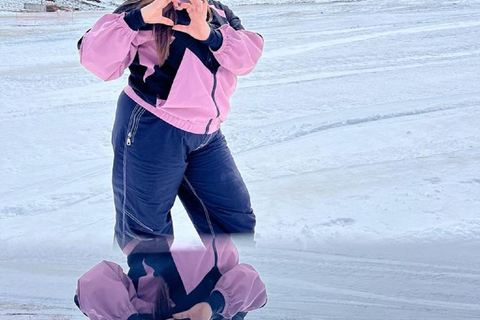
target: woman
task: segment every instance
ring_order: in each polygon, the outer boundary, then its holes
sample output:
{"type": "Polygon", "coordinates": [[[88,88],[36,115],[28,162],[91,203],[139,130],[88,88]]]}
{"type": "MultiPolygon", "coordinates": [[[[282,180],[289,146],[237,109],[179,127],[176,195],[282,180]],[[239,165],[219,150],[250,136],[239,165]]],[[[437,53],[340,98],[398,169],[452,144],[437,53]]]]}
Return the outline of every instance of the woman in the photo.
{"type": "Polygon", "coordinates": [[[122,270],[120,266],[112,262],[103,261],[81,276],[78,281],[75,302],[82,312],[92,320],[114,319],[123,320],[162,320],[171,318],[197,320],[243,319],[248,311],[262,307],[267,302],[265,287],[258,274],[249,264],[238,264],[238,253],[232,242],[227,238],[217,239],[217,248],[212,247],[212,242],[201,250],[173,250],[167,254],[153,254],[145,258],[142,262],[146,271],[137,281],[132,281],[122,270]],[[163,267],[155,271],[155,265],[163,267]]]}
{"type": "MultiPolygon", "coordinates": [[[[173,232],[170,210],[178,195],[198,232],[220,263],[222,255],[216,250],[222,246],[218,234],[245,234],[253,236],[255,219],[247,189],[232,157],[220,128],[230,109],[229,100],[235,89],[237,76],[247,74],[254,68],[263,51],[263,38],[258,34],[244,29],[239,18],[226,6],[217,1],[191,0],[185,4],[174,0],[127,0],[111,14],[105,14],[83,36],[77,43],[82,65],[103,80],[107,81],[119,78],[127,67],[131,70],[127,85],[119,96],[112,136],[114,159],[112,180],[116,213],[115,238],[126,255],[129,267],[128,279],[113,265],[103,263],[96,270],[114,282],[106,287],[96,287],[97,281],[79,282],[79,306],[92,318],[125,319],[129,312],[134,313],[134,307],[143,308],[144,294],[151,298],[151,289],[160,277],[168,283],[176,311],[197,310],[196,303],[207,297],[205,289],[193,290],[190,282],[181,281],[188,272],[179,268],[193,268],[196,277],[203,274],[194,270],[208,266],[202,259],[186,265],[173,260],[170,248],[173,232]],[[110,294],[110,286],[123,297],[112,308],[108,301],[95,304],[96,298],[81,298],[91,290],[110,294]],[[116,316],[102,315],[100,310],[114,311],[116,316]],[[129,280],[138,291],[136,297],[129,280]]],[[[237,280],[228,280],[229,268],[219,268],[207,272],[205,288],[211,288],[218,281],[218,292],[225,293],[225,318],[261,304],[243,305],[244,297],[238,299],[220,284],[229,283],[234,287],[237,280]]],[[[206,310],[200,306],[200,314],[206,310]]]]}
{"type": "Polygon", "coordinates": [[[254,234],[255,216],[251,207],[249,194],[219,128],[230,110],[229,99],[236,88],[236,76],[247,74],[254,68],[262,53],[264,39],[257,33],[245,30],[239,18],[226,6],[215,0],[191,0],[185,4],[174,0],[127,0],[111,14],[104,15],[83,36],[77,43],[82,65],[105,81],[119,78],[127,67],[131,70],[127,85],[119,96],[112,138],[114,152],[113,187],[116,212],[115,238],[123,251],[134,239],[137,252],[160,252],[165,245],[165,240],[173,237],[170,209],[178,195],[198,232],[202,234],[254,234]],[[146,242],[138,247],[138,239],[146,242]]]}

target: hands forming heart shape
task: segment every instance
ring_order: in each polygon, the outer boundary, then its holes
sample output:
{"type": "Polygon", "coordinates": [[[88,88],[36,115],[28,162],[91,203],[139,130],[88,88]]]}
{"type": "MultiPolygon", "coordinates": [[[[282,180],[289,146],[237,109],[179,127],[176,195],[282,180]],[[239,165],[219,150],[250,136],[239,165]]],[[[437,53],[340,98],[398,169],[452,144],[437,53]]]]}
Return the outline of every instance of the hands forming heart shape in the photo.
{"type": "Polygon", "coordinates": [[[210,27],[206,20],[208,4],[205,0],[187,0],[190,2],[179,2],[182,0],[156,0],[141,9],[142,16],[145,22],[152,24],[158,23],[170,26],[174,30],[186,33],[198,40],[206,40],[210,34],[210,27]],[[191,20],[189,25],[182,25],[176,24],[170,19],[163,16],[163,9],[172,1],[175,10],[186,10],[191,20]]]}

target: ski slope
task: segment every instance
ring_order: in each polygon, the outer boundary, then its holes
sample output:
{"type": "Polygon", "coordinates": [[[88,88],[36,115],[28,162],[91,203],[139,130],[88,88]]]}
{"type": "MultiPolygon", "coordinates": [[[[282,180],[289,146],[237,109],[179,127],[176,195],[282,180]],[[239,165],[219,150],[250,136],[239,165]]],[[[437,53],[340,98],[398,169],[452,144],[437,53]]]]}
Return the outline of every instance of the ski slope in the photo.
{"type": "MultiPolygon", "coordinates": [[[[455,320],[480,318],[480,41],[480,3],[476,1],[447,1],[367,0],[296,3],[233,2],[231,6],[246,28],[261,33],[265,40],[265,52],[253,73],[239,79],[230,114],[222,129],[249,189],[257,219],[257,249],[241,248],[241,260],[254,264],[266,282],[270,300],[265,308],[251,313],[248,319],[388,319],[455,320]]],[[[2,98],[0,104],[1,149],[0,174],[0,319],[85,319],[72,302],[77,277],[103,258],[125,264],[123,255],[112,247],[114,212],[111,185],[112,152],[110,142],[116,100],[127,79],[127,73],[115,81],[103,82],[80,66],[75,42],[99,17],[108,11],[73,12],[73,21],[52,14],[22,15],[1,11],[0,52],[4,62],[0,67],[2,98]]],[[[172,211],[178,243],[194,241],[193,229],[178,201],[172,211]]]]}

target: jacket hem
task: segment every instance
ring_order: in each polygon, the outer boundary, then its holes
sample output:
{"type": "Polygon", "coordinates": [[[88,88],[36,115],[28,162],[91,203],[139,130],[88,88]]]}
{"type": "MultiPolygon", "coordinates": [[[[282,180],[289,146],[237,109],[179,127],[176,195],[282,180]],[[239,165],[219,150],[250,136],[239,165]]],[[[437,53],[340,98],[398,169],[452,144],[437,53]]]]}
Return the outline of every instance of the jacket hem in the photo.
{"type": "MultiPolygon", "coordinates": [[[[159,107],[154,106],[145,101],[139,96],[138,96],[130,85],[126,85],[123,90],[126,94],[133,100],[138,104],[146,109],[150,112],[171,125],[181,130],[196,134],[205,134],[209,119],[208,119],[207,123],[203,124],[194,123],[184,119],[179,118],[163,110],[159,107]]],[[[209,134],[213,133],[220,128],[220,120],[216,117],[211,123],[209,129],[209,134]]]]}

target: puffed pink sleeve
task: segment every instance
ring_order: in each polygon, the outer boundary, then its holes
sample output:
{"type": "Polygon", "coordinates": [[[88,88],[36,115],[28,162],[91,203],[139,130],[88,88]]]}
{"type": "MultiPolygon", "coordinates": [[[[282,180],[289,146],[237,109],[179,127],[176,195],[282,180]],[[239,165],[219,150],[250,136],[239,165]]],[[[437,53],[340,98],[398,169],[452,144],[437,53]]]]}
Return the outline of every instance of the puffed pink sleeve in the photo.
{"type": "Polygon", "coordinates": [[[221,237],[216,239],[216,247],[218,254],[218,266],[219,270],[222,275],[217,283],[211,293],[211,299],[216,300],[214,296],[218,291],[224,299],[223,309],[220,313],[223,317],[229,319],[241,312],[246,312],[263,307],[266,303],[267,299],[267,295],[265,286],[258,273],[251,265],[243,263],[239,263],[239,255],[236,247],[229,237],[221,237]]]}
{"type": "Polygon", "coordinates": [[[249,264],[240,263],[224,274],[222,276],[217,283],[213,291],[217,291],[222,294],[225,301],[224,309],[220,314],[225,318],[229,319],[239,312],[246,312],[263,307],[267,301],[267,295],[265,286],[256,270],[249,264]]]}
{"type": "Polygon", "coordinates": [[[221,33],[223,40],[222,44],[218,50],[211,50],[214,56],[221,66],[227,69],[237,75],[245,75],[251,72],[254,68],[262,55],[264,43],[263,37],[258,33],[245,30],[241,23],[240,18],[235,15],[226,5],[221,6],[224,11],[229,22],[228,24],[224,24],[215,30],[221,33]]]}
{"type": "Polygon", "coordinates": [[[77,47],[80,57],[80,63],[87,69],[100,78],[105,81],[117,79],[122,75],[124,71],[133,61],[137,52],[138,46],[134,41],[139,31],[140,27],[146,25],[141,16],[140,9],[136,9],[127,13],[123,12],[119,13],[105,14],[87,31],[77,43],[77,47]]]}
{"type": "Polygon", "coordinates": [[[136,290],[130,278],[125,274],[120,266],[112,262],[106,261],[102,261],[95,266],[80,277],[77,284],[76,297],[80,310],[92,320],[102,320],[106,319],[117,320],[130,320],[137,319],[139,313],[148,312],[152,310],[152,305],[137,298],[136,290]]]}

